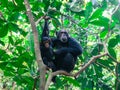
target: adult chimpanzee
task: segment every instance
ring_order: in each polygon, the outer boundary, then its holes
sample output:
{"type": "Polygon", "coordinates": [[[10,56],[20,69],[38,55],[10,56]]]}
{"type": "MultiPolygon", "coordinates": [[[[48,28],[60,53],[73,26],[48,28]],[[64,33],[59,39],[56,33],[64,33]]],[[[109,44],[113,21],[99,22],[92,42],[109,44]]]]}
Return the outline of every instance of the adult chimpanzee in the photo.
{"type": "Polygon", "coordinates": [[[60,30],[57,34],[56,33],[57,37],[52,39],[52,44],[53,48],[56,48],[55,53],[55,58],[54,62],[56,66],[57,70],[64,70],[68,72],[72,71],[75,65],[77,58],[77,56],[82,54],[82,49],[80,45],[75,39],[71,38],[66,30],[60,30]]]}
{"type": "Polygon", "coordinates": [[[51,39],[49,37],[49,32],[48,25],[48,21],[49,17],[45,17],[44,20],[45,18],[45,23],[44,28],[42,33],[40,47],[42,59],[44,64],[48,66],[48,67],[53,69],[54,70],[55,69],[55,65],[53,64],[53,60],[54,56],[52,47],[51,46],[51,39]]]}

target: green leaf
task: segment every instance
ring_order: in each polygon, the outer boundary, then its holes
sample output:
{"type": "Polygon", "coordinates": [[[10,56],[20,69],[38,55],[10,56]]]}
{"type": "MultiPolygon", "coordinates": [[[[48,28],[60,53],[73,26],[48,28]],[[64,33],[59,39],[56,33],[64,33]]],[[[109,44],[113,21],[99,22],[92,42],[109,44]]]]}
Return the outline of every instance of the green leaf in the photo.
{"type": "Polygon", "coordinates": [[[117,39],[112,38],[111,40],[110,38],[110,41],[108,43],[109,46],[107,47],[112,47],[112,48],[116,46],[118,43],[117,39]]]}
{"type": "MultiPolygon", "coordinates": [[[[119,62],[116,66],[116,70],[115,70],[117,74],[120,74],[120,64],[119,62]]],[[[120,80],[120,75],[119,78],[120,80]]]]}
{"type": "Polygon", "coordinates": [[[24,30],[19,28],[19,30],[20,34],[24,36],[24,37],[29,33],[24,30]]]}
{"type": "Polygon", "coordinates": [[[88,80],[87,83],[87,88],[92,89],[93,89],[94,84],[92,80],[88,80]]]}
{"type": "Polygon", "coordinates": [[[18,12],[14,12],[16,13],[12,13],[12,16],[11,14],[8,20],[11,21],[18,21],[18,19],[20,15],[20,13],[18,12]]]}
{"type": "Polygon", "coordinates": [[[87,2],[85,13],[85,17],[87,20],[89,16],[91,16],[92,11],[93,7],[92,9],[92,3],[90,1],[88,4],[87,2]]]}
{"type": "Polygon", "coordinates": [[[109,3],[105,0],[103,0],[102,3],[101,7],[104,9],[108,8],[107,7],[107,3],[109,3]]]}
{"type": "Polygon", "coordinates": [[[81,81],[82,87],[81,86],[82,90],[84,90],[86,88],[87,78],[83,78],[83,79],[82,83],[81,81]]]}
{"type": "Polygon", "coordinates": [[[12,37],[11,36],[7,37],[9,38],[9,44],[10,42],[13,46],[14,45],[14,41],[12,37]]]}
{"type": "Polygon", "coordinates": [[[119,43],[120,43],[120,35],[116,35],[116,38],[119,43]]]}
{"type": "Polygon", "coordinates": [[[23,39],[18,39],[15,41],[15,45],[17,45],[21,43],[22,41],[23,43],[23,39]]]}
{"type": "Polygon", "coordinates": [[[6,76],[10,76],[8,77],[13,76],[16,74],[10,71],[11,70],[6,70],[5,72],[4,70],[4,75],[6,76]]]}
{"type": "Polygon", "coordinates": [[[112,16],[112,18],[115,22],[119,24],[120,23],[120,19],[119,14],[120,16],[120,11],[118,9],[112,16]]]}
{"type": "Polygon", "coordinates": [[[64,26],[68,26],[69,24],[69,20],[65,19],[64,22],[64,26]]]}
{"type": "Polygon", "coordinates": [[[4,46],[5,46],[5,43],[4,42],[0,40],[0,44],[4,46]]]}
{"type": "Polygon", "coordinates": [[[101,45],[97,44],[94,48],[91,53],[93,55],[98,55],[100,51],[101,52],[103,49],[103,45],[101,45]]]}
{"type": "Polygon", "coordinates": [[[7,6],[10,11],[12,11],[16,8],[14,3],[10,1],[9,0],[7,6]]]}
{"type": "Polygon", "coordinates": [[[21,75],[29,71],[25,68],[19,68],[21,69],[17,69],[19,70],[17,71],[19,75],[21,75]]]}
{"type": "Polygon", "coordinates": [[[100,31],[100,38],[103,39],[104,39],[108,32],[107,28],[106,30],[105,28],[104,31],[103,29],[101,33],[100,31]]]}
{"type": "Polygon", "coordinates": [[[62,4],[60,1],[53,1],[53,4],[52,2],[51,6],[57,8],[55,9],[60,10],[60,8],[62,4]]]}
{"type": "Polygon", "coordinates": [[[0,38],[1,38],[7,35],[8,31],[8,26],[6,25],[2,25],[4,26],[0,28],[0,38]]]}
{"type": "Polygon", "coordinates": [[[76,81],[76,80],[69,77],[67,77],[63,76],[66,81],[67,79],[67,81],[75,86],[79,86],[78,87],[80,86],[79,82],[76,81]]]}
{"type": "Polygon", "coordinates": [[[100,17],[98,20],[94,20],[90,22],[91,24],[99,26],[103,26],[107,28],[108,28],[109,19],[105,17],[101,16],[103,17],[100,17]]]}
{"type": "Polygon", "coordinates": [[[78,11],[70,10],[71,12],[76,14],[77,15],[81,16],[85,16],[85,10],[78,11]]]}
{"type": "Polygon", "coordinates": [[[102,8],[97,8],[99,9],[95,9],[97,10],[93,12],[93,13],[89,19],[89,21],[96,19],[102,16],[102,15],[104,11],[102,8]]]}
{"type": "Polygon", "coordinates": [[[19,29],[18,25],[13,23],[8,23],[9,30],[14,32],[17,33],[19,29]]]}
{"type": "Polygon", "coordinates": [[[109,54],[114,58],[116,59],[116,54],[113,48],[109,47],[108,48],[109,54]]]}
{"type": "Polygon", "coordinates": [[[60,23],[58,19],[55,18],[53,19],[52,20],[53,25],[57,28],[60,26],[60,23]]]}
{"type": "Polygon", "coordinates": [[[8,2],[8,0],[1,0],[0,2],[1,2],[3,6],[7,6],[8,2]]]}
{"type": "Polygon", "coordinates": [[[5,69],[7,64],[9,63],[7,62],[0,62],[0,68],[4,70],[5,69]]]}
{"type": "Polygon", "coordinates": [[[22,52],[26,49],[24,47],[20,46],[16,46],[17,51],[21,54],[22,54],[22,52]]]}
{"type": "Polygon", "coordinates": [[[46,12],[47,11],[50,4],[50,0],[43,0],[44,5],[45,3],[44,11],[46,12]]]}
{"type": "MultiPolygon", "coordinates": [[[[112,60],[104,60],[100,59],[96,61],[98,62],[106,67],[107,67],[111,69],[115,69],[113,67],[114,65],[112,60]]],[[[103,68],[104,68],[104,67],[103,66],[103,68]]]]}

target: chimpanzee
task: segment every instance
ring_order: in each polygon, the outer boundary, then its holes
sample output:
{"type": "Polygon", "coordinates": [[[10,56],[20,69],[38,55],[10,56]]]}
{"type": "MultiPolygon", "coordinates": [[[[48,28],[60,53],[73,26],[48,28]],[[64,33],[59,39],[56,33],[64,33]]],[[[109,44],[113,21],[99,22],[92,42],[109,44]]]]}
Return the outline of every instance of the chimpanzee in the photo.
{"type": "MultiPolygon", "coordinates": [[[[68,72],[68,73],[72,71],[75,65],[77,58],[77,56],[82,54],[82,47],[80,45],[75,39],[71,38],[66,30],[61,30],[57,33],[56,34],[57,37],[51,38],[50,45],[51,46],[53,47],[49,49],[51,50],[48,50],[49,54],[44,56],[43,58],[46,57],[52,56],[54,57],[55,55],[55,59],[53,60],[50,59],[51,62],[52,60],[52,63],[55,68],[53,70],[52,68],[53,72],[59,70],[64,70],[68,72]],[[51,51],[54,53],[49,52],[51,51]],[[54,52],[53,50],[54,48],[54,52]]],[[[47,20],[45,20],[45,24],[43,32],[47,32],[42,34],[42,39],[45,36],[49,37],[49,31],[48,27],[47,20]]],[[[44,60],[42,61],[46,64],[48,63],[48,59],[44,61],[44,60]]],[[[46,51],[44,48],[43,51],[40,52],[46,52],[46,51]]],[[[54,76],[53,81],[55,81],[55,77],[54,76]]]]}
{"type": "Polygon", "coordinates": [[[48,19],[50,18],[46,17],[43,19],[45,19],[45,23],[44,28],[42,33],[40,47],[42,59],[44,64],[48,66],[50,68],[54,70],[55,66],[53,63],[54,53],[53,55],[53,50],[51,46],[51,39],[49,38],[49,34],[48,23],[48,19]]]}
{"type": "Polygon", "coordinates": [[[55,50],[54,54],[55,52],[55,58],[54,62],[56,66],[57,70],[64,70],[68,72],[72,71],[76,62],[77,58],[77,56],[82,54],[82,48],[75,39],[71,38],[66,30],[60,30],[56,35],[57,37],[52,39],[52,47],[57,49],[55,50]]]}

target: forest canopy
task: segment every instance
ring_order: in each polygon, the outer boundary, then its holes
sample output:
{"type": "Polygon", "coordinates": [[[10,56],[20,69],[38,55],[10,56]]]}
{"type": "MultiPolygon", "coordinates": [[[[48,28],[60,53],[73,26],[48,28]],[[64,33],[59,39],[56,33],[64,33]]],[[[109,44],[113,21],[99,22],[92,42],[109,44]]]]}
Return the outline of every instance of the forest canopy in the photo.
{"type": "Polygon", "coordinates": [[[48,87],[51,90],[120,90],[120,0],[0,0],[0,89],[11,90],[47,90],[48,87]],[[49,24],[50,33],[50,37],[55,37],[56,31],[63,29],[67,30],[71,37],[77,40],[81,45],[83,49],[83,52],[81,56],[79,56],[74,69],[71,73],[67,73],[63,71],[58,72],[54,73],[50,71],[51,70],[46,71],[44,65],[41,61],[41,56],[39,47],[39,43],[41,40],[41,34],[43,30],[44,22],[43,17],[47,15],[51,18],[49,24]],[[55,84],[50,81],[49,80],[53,74],[57,75],[57,80],[55,84]]]}

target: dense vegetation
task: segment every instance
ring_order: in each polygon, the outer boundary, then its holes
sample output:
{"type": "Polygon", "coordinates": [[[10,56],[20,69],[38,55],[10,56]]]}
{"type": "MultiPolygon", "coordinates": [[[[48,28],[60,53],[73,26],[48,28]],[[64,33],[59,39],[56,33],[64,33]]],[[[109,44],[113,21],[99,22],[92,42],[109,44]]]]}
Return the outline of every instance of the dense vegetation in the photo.
{"type": "MultiPolygon", "coordinates": [[[[76,73],[93,58],[93,56],[101,55],[107,53],[105,56],[98,58],[90,63],[89,67],[85,68],[83,72],[79,74],[77,78],[75,79],[69,76],[59,75],[57,78],[57,83],[55,84],[51,83],[49,87],[50,90],[108,90],[120,90],[120,0],[63,0],[29,0],[30,5],[32,14],[37,28],[39,41],[40,41],[40,38],[44,22],[44,21],[41,17],[47,15],[51,17],[50,28],[50,35],[51,37],[55,36],[55,32],[60,29],[64,28],[69,31],[69,34],[74,38],[81,44],[83,48],[83,52],[82,56],[79,56],[78,61],[72,73],[76,73]]],[[[39,83],[39,75],[38,70],[39,66],[35,56],[34,46],[34,42],[32,29],[27,15],[28,13],[25,7],[24,0],[0,0],[0,88],[8,90],[35,90],[35,88],[40,90],[39,83]]],[[[50,73],[46,74],[46,78],[50,75],[48,74],[50,73]]]]}

